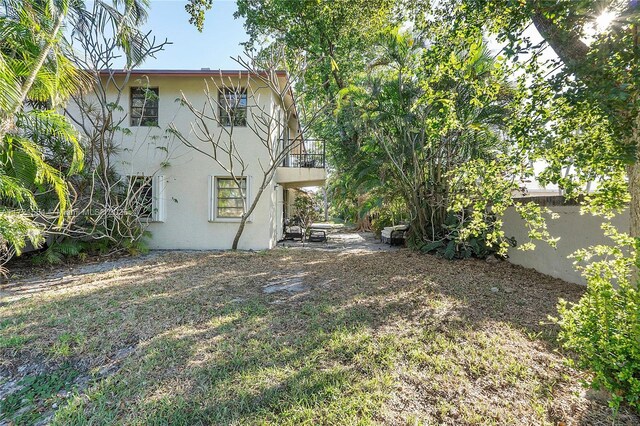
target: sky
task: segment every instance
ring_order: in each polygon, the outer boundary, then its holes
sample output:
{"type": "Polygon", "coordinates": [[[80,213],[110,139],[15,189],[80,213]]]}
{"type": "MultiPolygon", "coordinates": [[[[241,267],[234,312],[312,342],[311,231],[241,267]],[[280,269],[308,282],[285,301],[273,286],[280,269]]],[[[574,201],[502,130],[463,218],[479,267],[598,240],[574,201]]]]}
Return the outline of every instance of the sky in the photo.
{"type": "Polygon", "coordinates": [[[236,10],[236,4],[234,0],[214,0],[212,9],[206,13],[204,29],[201,34],[193,25],[188,23],[189,16],[184,8],[186,0],[152,0],[148,20],[143,29],[147,31],[152,30],[158,40],[167,39],[174,44],[166,46],[165,50],[157,53],[156,58],[150,58],[138,68],[145,69],[199,69],[203,68],[220,69],[236,69],[240,67],[231,58],[242,54],[243,49],[240,43],[249,39],[243,27],[244,19],[234,19],[233,14],[236,10]]]}

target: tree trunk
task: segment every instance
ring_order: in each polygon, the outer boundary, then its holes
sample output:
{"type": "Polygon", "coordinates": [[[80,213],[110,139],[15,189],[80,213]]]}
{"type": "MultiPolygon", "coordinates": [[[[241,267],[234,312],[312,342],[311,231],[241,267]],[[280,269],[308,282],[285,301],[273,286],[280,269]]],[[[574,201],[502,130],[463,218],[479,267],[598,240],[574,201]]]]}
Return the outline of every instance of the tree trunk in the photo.
{"type": "Polygon", "coordinates": [[[543,1],[534,3],[534,10],[531,15],[531,19],[534,25],[540,34],[563,62],[568,67],[582,79],[592,80],[584,66],[588,56],[589,50],[589,46],[581,40],[578,33],[570,32],[562,28],[551,18],[545,13],[546,5],[543,1]]]}
{"type": "Polygon", "coordinates": [[[326,183],[323,189],[324,201],[324,222],[328,222],[328,196],[327,191],[328,193],[327,187],[326,183]]]}
{"type": "Polygon", "coordinates": [[[358,218],[357,223],[355,229],[356,232],[369,232],[372,230],[370,216],[367,214],[360,218],[358,218]]]}
{"type": "Polygon", "coordinates": [[[628,189],[630,195],[629,212],[629,234],[634,240],[635,251],[636,250],[631,279],[637,286],[639,282],[640,258],[640,116],[638,116],[635,121],[633,128],[630,142],[635,148],[635,155],[634,162],[627,167],[628,189]]]}
{"type": "Polygon", "coordinates": [[[361,216],[360,213],[361,207],[366,200],[366,196],[360,195],[357,199],[356,226],[355,229],[356,232],[371,232],[371,223],[370,216],[367,212],[361,216]]]}
{"type": "Polygon", "coordinates": [[[640,257],[640,162],[636,161],[627,168],[628,178],[628,189],[630,194],[629,213],[629,234],[634,240],[635,254],[634,265],[632,269],[631,279],[636,285],[639,283],[640,257]]]}
{"type": "MultiPolygon", "coordinates": [[[[267,172],[268,176],[265,177],[254,198],[251,205],[247,211],[241,218],[238,229],[234,238],[232,245],[232,250],[237,250],[239,242],[248,219],[255,209],[267,185],[265,182],[271,182],[272,178],[275,173],[275,167],[267,172]]],[[[249,182],[246,183],[249,185],[249,182]]]]}
{"type": "Polygon", "coordinates": [[[629,231],[631,236],[635,238],[640,238],[640,163],[636,162],[628,167],[629,191],[631,196],[629,213],[630,217],[629,231]]]}
{"type": "Polygon", "coordinates": [[[241,236],[245,227],[246,222],[249,216],[249,214],[244,214],[242,217],[237,231],[232,244],[232,250],[237,250],[241,236]]]}
{"type": "MultiPolygon", "coordinates": [[[[629,218],[629,230],[630,236],[636,239],[636,246],[638,246],[638,242],[640,242],[640,116],[636,121],[632,134],[630,143],[635,146],[636,155],[633,164],[627,167],[628,181],[628,188],[630,195],[629,218]]],[[[638,262],[638,258],[635,260],[638,262]]]]}

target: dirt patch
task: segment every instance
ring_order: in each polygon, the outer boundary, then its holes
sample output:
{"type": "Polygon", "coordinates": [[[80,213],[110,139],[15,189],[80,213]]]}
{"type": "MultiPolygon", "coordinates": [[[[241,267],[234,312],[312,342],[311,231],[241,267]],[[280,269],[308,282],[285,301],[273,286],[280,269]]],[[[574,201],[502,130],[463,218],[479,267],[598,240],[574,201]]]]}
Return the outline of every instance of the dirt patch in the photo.
{"type": "Polygon", "coordinates": [[[299,293],[308,289],[304,284],[304,273],[299,272],[280,276],[280,277],[269,280],[263,287],[263,292],[266,294],[270,294],[279,292],[294,293],[299,293]]]}
{"type": "Polygon", "coordinates": [[[27,261],[14,263],[11,267],[10,274],[0,285],[0,307],[2,302],[6,302],[29,296],[44,290],[48,290],[56,286],[64,286],[78,280],[87,275],[106,273],[152,261],[162,255],[163,251],[153,251],[147,254],[139,256],[125,256],[119,257],[111,256],[105,260],[99,261],[95,259],[87,264],[71,262],[67,265],[40,267],[35,267],[27,261]]]}

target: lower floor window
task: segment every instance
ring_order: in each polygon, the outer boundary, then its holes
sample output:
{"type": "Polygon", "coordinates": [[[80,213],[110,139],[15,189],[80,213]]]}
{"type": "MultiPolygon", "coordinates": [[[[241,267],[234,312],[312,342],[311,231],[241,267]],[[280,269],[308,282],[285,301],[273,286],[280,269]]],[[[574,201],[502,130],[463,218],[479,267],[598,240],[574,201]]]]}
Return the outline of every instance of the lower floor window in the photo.
{"type": "Polygon", "coordinates": [[[131,201],[129,206],[132,213],[142,219],[159,222],[164,221],[163,195],[164,189],[164,180],[162,176],[130,176],[127,191],[128,199],[131,201]]]}
{"type": "Polygon", "coordinates": [[[247,199],[247,179],[243,177],[235,179],[231,178],[224,178],[218,177],[216,180],[216,218],[241,218],[245,210],[245,202],[247,199]]]}
{"type": "Polygon", "coordinates": [[[129,198],[131,201],[131,209],[133,214],[141,218],[147,219],[151,219],[153,214],[153,186],[151,177],[143,176],[130,176],[129,194],[129,198]]]}

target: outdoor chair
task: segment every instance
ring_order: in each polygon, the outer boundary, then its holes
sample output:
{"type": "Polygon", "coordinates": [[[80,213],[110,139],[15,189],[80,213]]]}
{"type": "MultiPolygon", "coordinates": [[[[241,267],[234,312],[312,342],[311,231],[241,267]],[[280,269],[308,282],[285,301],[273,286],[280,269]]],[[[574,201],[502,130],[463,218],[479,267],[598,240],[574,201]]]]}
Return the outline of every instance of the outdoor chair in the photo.
{"type": "Polygon", "coordinates": [[[409,229],[409,225],[404,224],[391,227],[386,227],[382,230],[381,235],[381,242],[394,246],[395,245],[404,245],[407,233],[409,229]]]}
{"type": "Polygon", "coordinates": [[[307,240],[310,242],[327,242],[327,233],[325,229],[311,228],[309,230],[309,234],[307,240]]]}
{"type": "Polygon", "coordinates": [[[298,221],[286,219],[285,223],[284,234],[283,240],[294,240],[298,239],[302,242],[305,234],[305,230],[298,221]]]}

